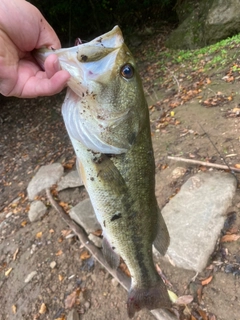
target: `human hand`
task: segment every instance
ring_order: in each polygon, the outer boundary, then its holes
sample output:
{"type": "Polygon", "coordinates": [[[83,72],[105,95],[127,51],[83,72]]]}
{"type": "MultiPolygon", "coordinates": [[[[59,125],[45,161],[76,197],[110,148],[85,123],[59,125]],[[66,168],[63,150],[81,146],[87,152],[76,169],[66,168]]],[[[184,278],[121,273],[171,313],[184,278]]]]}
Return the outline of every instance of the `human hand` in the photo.
{"type": "Polygon", "coordinates": [[[25,0],[1,0],[0,3],[0,93],[6,96],[14,96],[24,98],[31,98],[39,96],[46,96],[53,95],[61,91],[65,87],[70,76],[68,72],[61,70],[57,55],[52,54],[46,60],[44,66],[45,71],[38,65],[32,54],[32,50],[44,47],[58,49],[61,47],[59,39],[52,28],[42,15],[38,9],[25,0]]]}

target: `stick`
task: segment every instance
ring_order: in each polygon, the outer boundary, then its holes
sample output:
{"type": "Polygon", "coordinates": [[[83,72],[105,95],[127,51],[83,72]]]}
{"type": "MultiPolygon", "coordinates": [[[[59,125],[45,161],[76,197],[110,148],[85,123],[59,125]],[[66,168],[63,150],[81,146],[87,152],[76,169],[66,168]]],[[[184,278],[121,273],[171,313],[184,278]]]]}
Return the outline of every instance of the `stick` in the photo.
{"type": "Polygon", "coordinates": [[[205,166],[221,169],[225,170],[229,170],[229,169],[234,172],[240,172],[240,169],[233,167],[229,167],[225,165],[216,164],[207,162],[205,162],[197,160],[188,159],[179,157],[176,157],[168,156],[168,159],[176,161],[179,161],[193,164],[205,166]]]}

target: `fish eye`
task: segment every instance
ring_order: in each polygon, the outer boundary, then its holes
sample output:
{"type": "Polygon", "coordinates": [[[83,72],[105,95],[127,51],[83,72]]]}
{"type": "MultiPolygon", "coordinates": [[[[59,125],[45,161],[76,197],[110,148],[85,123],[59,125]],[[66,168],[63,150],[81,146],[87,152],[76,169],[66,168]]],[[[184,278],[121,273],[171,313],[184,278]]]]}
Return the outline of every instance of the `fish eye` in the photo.
{"type": "Polygon", "coordinates": [[[134,74],[134,69],[132,65],[130,64],[126,64],[122,66],[120,70],[120,73],[123,78],[127,79],[127,80],[132,78],[134,74]]]}

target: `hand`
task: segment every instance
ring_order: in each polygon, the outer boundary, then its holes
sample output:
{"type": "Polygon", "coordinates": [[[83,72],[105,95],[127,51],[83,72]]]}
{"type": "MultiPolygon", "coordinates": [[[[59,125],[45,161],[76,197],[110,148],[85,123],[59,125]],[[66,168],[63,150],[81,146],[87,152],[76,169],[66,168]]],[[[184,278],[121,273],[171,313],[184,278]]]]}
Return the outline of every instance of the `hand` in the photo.
{"type": "Polygon", "coordinates": [[[38,9],[25,0],[0,0],[0,93],[6,96],[14,96],[24,98],[31,98],[39,96],[46,96],[53,95],[59,92],[65,87],[70,75],[67,71],[61,70],[57,56],[53,54],[47,58],[44,65],[45,71],[43,71],[32,56],[31,51],[38,48],[43,47],[58,49],[61,47],[59,39],[52,28],[44,18],[38,9]]]}

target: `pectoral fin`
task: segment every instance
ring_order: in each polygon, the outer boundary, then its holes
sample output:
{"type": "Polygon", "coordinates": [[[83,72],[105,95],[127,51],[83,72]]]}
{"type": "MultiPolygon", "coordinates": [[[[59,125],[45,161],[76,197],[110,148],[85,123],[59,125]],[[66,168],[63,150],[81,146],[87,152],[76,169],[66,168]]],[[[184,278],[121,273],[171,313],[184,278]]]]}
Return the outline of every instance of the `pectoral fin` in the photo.
{"type": "Polygon", "coordinates": [[[103,238],[102,247],[103,247],[102,250],[104,256],[106,260],[110,266],[112,268],[116,270],[120,263],[120,257],[114,250],[111,246],[107,239],[105,238],[103,238]]]}
{"type": "Polygon", "coordinates": [[[170,238],[167,227],[160,210],[158,212],[158,222],[157,235],[153,243],[156,249],[164,256],[168,248],[170,242],[170,238]]]}

